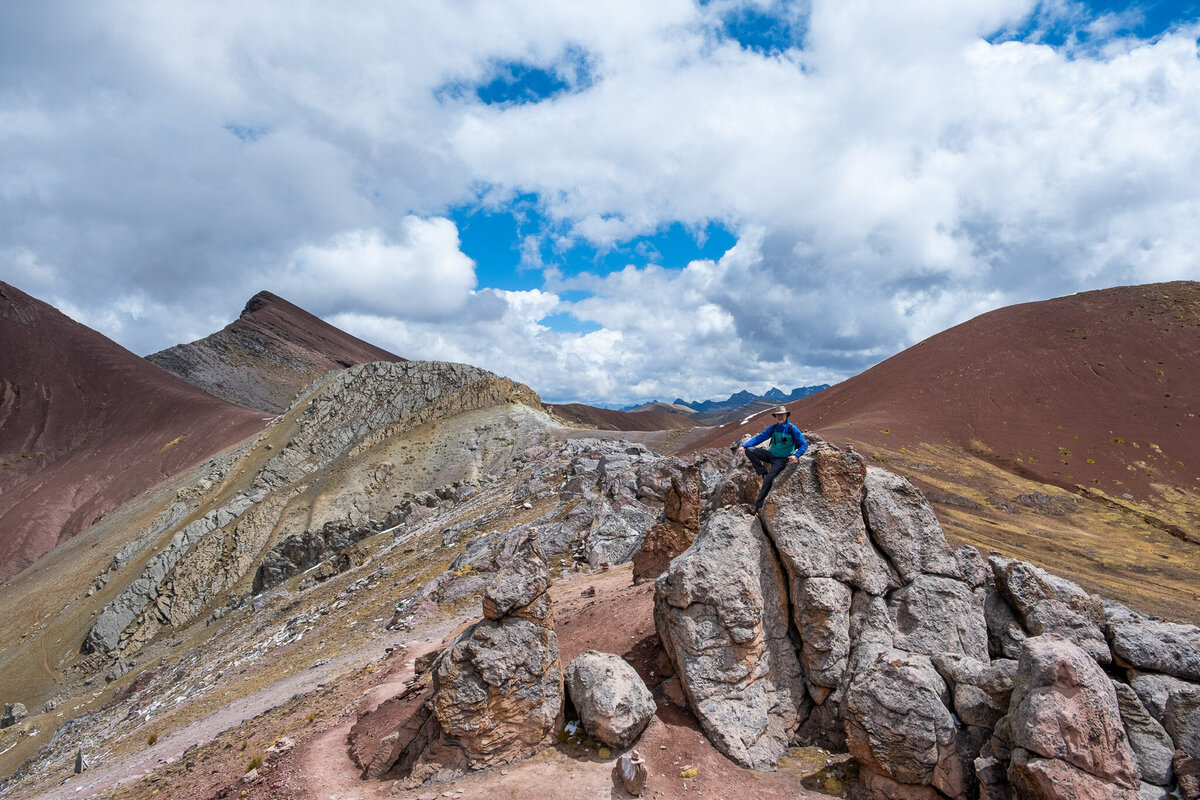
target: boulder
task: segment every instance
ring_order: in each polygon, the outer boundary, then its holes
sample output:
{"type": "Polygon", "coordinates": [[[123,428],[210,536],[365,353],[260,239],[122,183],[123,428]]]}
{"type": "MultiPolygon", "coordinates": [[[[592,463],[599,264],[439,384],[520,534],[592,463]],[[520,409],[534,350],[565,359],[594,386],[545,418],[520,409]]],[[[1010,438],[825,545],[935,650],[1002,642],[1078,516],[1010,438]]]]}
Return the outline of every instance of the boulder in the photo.
{"type": "Polygon", "coordinates": [[[545,591],[546,566],[540,554],[523,539],[516,555],[503,564],[483,601],[489,615],[462,633],[439,655],[432,668],[432,696],[399,728],[399,738],[387,748],[389,765],[382,763],[370,765],[376,775],[395,767],[408,774],[410,783],[418,784],[434,776],[447,779],[468,770],[507,763],[528,756],[552,743],[562,718],[563,682],[549,598],[545,591]]]}
{"type": "Polygon", "coordinates": [[[482,610],[485,618],[489,620],[499,620],[515,610],[529,605],[546,592],[550,582],[548,569],[544,560],[538,557],[509,560],[487,586],[482,602],[482,610]]]}
{"type": "Polygon", "coordinates": [[[736,507],[714,511],[689,549],[675,559],[655,584],[655,622],[663,647],[674,666],[690,706],[714,747],[740,764],[753,769],[773,768],[810,706],[803,684],[800,664],[790,640],[786,583],[772,547],[756,517],[736,507]]]}
{"type": "MultiPolygon", "coordinates": [[[[1116,692],[1111,681],[1091,656],[1070,641],[1050,636],[1040,636],[1027,640],[1020,660],[1008,715],[997,725],[1008,735],[1013,748],[1027,751],[1030,759],[1056,760],[1075,767],[1100,781],[1128,789],[1138,787],[1137,765],[1122,724],[1116,692]]],[[[1045,770],[1061,770],[1056,766],[1042,765],[1033,770],[1038,775],[1050,774],[1045,770]]],[[[1024,767],[1019,768],[1023,775],[1030,771],[1024,767]]],[[[1026,775],[1022,781],[1034,780],[1026,775]]],[[[1010,765],[1010,781],[1014,782],[1010,765]]],[[[1064,775],[1075,775],[1069,770],[1064,775]]]]}
{"type": "Polygon", "coordinates": [[[0,728],[5,728],[15,725],[28,716],[27,708],[24,704],[18,702],[16,703],[5,704],[3,712],[0,716],[0,728]]]}
{"type": "Polygon", "coordinates": [[[1144,621],[1111,625],[1111,647],[1118,664],[1132,668],[1170,675],[1188,681],[1200,682],[1200,628],[1176,623],[1144,621]]]}
{"type": "Polygon", "coordinates": [[[801,458],[790,475],[785,472],[777,480],[764,513],[765,527],[775,544],[795,590],[797,582],[811,578],[832,578],[877,596],[899,586],[899,580],[872,543],[862,511],[866,470],[860,455],[828,449],[801,458]]]}
{"type": "Polygon", "coordinates": [[[866,471],[864,510],[872,538],[897,571],[902,581],[907,583],[922,575],[938,575],[956,578],[964,578],[955,555],[950,549],[932,509],[925,497],[905,478],[877,467],[868,467],[866,471]]]}
{"type": "Polygon", "coordinates": [[[949,708],[950,700],[946,685],[927,657],[893,649],[878,651],[871,662],[855,670],[846,694],[845,719],[848,749],[867,769],[901,784],[931,787],[950,797],[964,797],[967,790],[967,769],[960,755],[957,739],[958,730],[949,708]]]}
{"type": "Polygon", "coordinates": [[[1152,673],[1146,673],[1129,670],[1129,684],[1134,690],[1149,714],[1161,723],[1164,718],[1168,701],[1173,694],[1187,691],[1194,685],[1173,677],[1152,673]]]}
{"type": "Polygon", "coordinates": [[[910,583],[892,593],[888,601],[889,611],[896,632],[895,648],[931,656],[943,653],[954,653],[987,662],[989,654],[987,630],[982,597],[975,595],[967,584],[955,579],[932,575],[919,574],[913,577],[910,583]]]}
{"type": "Polygon", "coordinates": [[[1018,659],[1024,642],[1028,637],[1015,612],[1000,591],[991,585],[984,587],[984,614],[988,632],[989,652],[994,658],[1018,659]]]}
{"type": "Polygon", "coordinates": [[[850,649],[850,617],[852,593],[848,586],[832,578],[811,578],[795,581],[792,601],[794,618],[802,642],[801,657],[806,677],[814,685],[831,689],[837,687],[844,673],[850,649]]]}
{"type": "Polygon", "coordinates": [[[1200,760],[1189,755],[1181,749],[1175,752],[1173,762],[1174,771],[1176,776],[1178,793],[1181,800],[1200,800],[1200,760]]]}
{"type": "Polygon", "coordinates": [[[1165,707],[1162,723],[1177,748],[1181,749],[1194,759],[1200,759],[1200,686],[1190,684],[1170,694],[1165,707]]]}
{"type": "Polygon", "coordinates": [[[1064,760],[1039,758],[1023,749],[1016,749],[1006,775],[1019,800],[1139,800],[1137,789],[1104,781],[1064,760]]]}
{"type": "Polygon", "coordinates": [[[655,713],[656,706],[649,690],[632,666],[617,655],[588,651],[575,658],[565,671],[565,682],[568,694],[579,716],[584,729],[589,736],[615,749],[624,750],[634,743],[655,713]]]}
{"type": "Polygon", "coordinates": [[[1100,627],[1104,620],[1104,607],[1100,599],[1089,594],[1072,582],[1049,573],[1028,563],[993,555],[989,560],[993,570],[996,586],[1018,614],[1025,630],[1032,636],[1052,634],[1071,641],[1086,652],[1101,665],[1111,663],[1111,655],[1108,644],[1100,627]]]}
{"type": "Polygon", "coordinates": [[[1171,738],[1161,724],[1149,714],[1133,689],[1126,684],[1114,682],[1121,718],[1138,766],[1141,780],[1159,786],[1167,786],[1172,782],[1173,774],[1172,763],[1174,748],[1171,738]]]}

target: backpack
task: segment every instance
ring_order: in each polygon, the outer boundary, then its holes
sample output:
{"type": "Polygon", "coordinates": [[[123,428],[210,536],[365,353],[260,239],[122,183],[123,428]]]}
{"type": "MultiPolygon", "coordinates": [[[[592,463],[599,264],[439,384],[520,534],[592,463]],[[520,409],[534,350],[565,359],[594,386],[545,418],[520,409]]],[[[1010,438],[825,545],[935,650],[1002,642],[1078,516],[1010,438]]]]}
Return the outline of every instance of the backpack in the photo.
{"type": "Polygon", "coordinates": [[[796,448],[796,442],[789,426],[781,429],[777,424],[776,428],[772,431],[769,449],[771,456],[776,458],[787,457],[793,454],[796,448]]]}

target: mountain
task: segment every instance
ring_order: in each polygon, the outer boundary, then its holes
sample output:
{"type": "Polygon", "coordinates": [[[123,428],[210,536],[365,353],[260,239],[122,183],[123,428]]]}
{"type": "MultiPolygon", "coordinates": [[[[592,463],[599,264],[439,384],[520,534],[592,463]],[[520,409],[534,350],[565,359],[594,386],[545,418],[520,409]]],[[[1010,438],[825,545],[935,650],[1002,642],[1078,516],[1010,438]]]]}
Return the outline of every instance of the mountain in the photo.
{"type": "Polygon", "coordinates": [[[250,299],[237,319],[220,331],[194,342],[174,346],[147,356],[148,360],[213,395],[242,406],[277,413],[286,409],[298,392],[328,371],[374,361],[400,362],[405,359],[359,339],[329,324],[312,314],[269,292],[262,291],[250,299]]]}
{"type": "Polygon", "coordinates": [[[573,403],[569,404],[547,404],[546,408],[563,419],[580,426],[602,430],[635,431],[654,431],[691,429],[698,424],[689,414],[677,411],[659,404],[653,404],[633,410],[623,411],[596,407],[584,404],[573,403]]]}
{"type": "Polygon", "coordinates": [[[769,403],[782,404],[809,396],[828,388],[829,384],[798,387],[787,393],[774,386],[762,395],[756,395],[746,390],[742,390],[733,394],[725,400],[687,401],[681,399],[674,400],[673,405],[686,407],[698,412],[703,412],[736,409],[757,401],[765,401],[769,403]]]}
{"type": "MultiPolygon", "coordinates": [[[[1200,426],[1193,398],[1200,381],[1200,282],[1175,282],[1101,290],[998,309],[938,334],[829,389],[789,405],[796,425],[832,441],[847,443],[915,481],[935,502],[942,525],[963,541],[1052,564],[1089,586],[1115,586],[1165,602],[1196,603],[1200,598],[1193,590],[1180,594],[1185,575],[1200,564],[1200,481],[1195,455],[1200,452],[1200,426]]],[[[683,449],[725,446],[745,434],[763,429],[765,422],[757,419],[712,430],[698,429],[683,449]]]]}
{"type": "Polygon", "coordinates": [[[251,435],[265,425],[264,415],[211,397],[12,286],[0,282],[0,428],[0,578],[10,577],[59,544],[154,484],[251,435]]]}
{"type": "MultiPolygon", "coordinates": [[[[69,798],[362,796],[545,797],[549,785],[580,796],[625,796],[614,784],[615,745],[591,715],[601,694],[642,687],[635,741],[653,794],[666,800],[696,796],[809,797],[809,787],[868,798],[1016,796],[1011,786],[1050,785],[1044,796],[1132,796],[1141,776],[1143,795],[1171,793],[1174,749],[1191,747],[1200,628],[1149,617],[1146,612],[1196,622],[1200,547],[1120,508],[1005,469],[985,440],[894,438],[893,428],[846,443],[845,432],[870,423],[877,398],[842,397],[846,417],[820,425],[808,456],[781,475],[762,513],[749,512],[760,481],[727,447],[739,430],[759,428],[761,419],[713,430],[618,433],[563,425],[530,388],[470,365],[411,361],[363,364],[322,374],[264,429],[146,489],[1,585],[0,680],[0,793],[15,800],[69,798]],[[1037,728],[1011,722],[1031,716],[1084,720],[1073,762],[1037,749],[1037,728]],[[1116,698],[1162,724],[1131,752],[1116,698]],[[680,440],[721,446],[671,455],[680,440]],[[606,664],[585,681],[575,658],[606,664]],[[1057,794],[1045,775],[1069,777],[1057,794]]],[[[1188,301],[1185,286],[1134,288],[1160,329],[1173,329],[1148,298],[1188,301]]],[[[960,396],[989,395],[967,376],[950,388],[960,396]]],[[[953,356],[933,337],[917,351],[921,358],[953,356]]],[[[816,415],[819,396],[792,403],[798,418],[816,415]]],[[[1001,313],[967,338],[989,336],[1001,313]]],[[[1046,384],[1077,379],[1046,369],[1046,384]]],[[[50,376],[57,366],[41,360],[33,374],[50,376]]],[[[1175,332],[1170,346],[1187,347],[1189,332],[1175,332]]],[[[20,340],[21,353],[37,357],[36,342],[20,340]]],[[[1172,487],[1186,512],[1187,488],[1172,487]]]]}

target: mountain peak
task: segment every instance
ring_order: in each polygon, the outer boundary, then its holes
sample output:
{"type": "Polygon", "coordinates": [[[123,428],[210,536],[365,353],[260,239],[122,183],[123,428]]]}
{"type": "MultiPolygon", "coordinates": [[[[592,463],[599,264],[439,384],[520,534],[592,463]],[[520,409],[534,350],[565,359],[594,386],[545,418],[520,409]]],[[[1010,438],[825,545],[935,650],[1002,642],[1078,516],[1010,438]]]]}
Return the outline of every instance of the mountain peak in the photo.
{"type": "Polygon", "coordinates": [[[297,392],[328,371],[374,361],[399,362],[405,359],[351,335],[325,322],[315,315],[268,291],[260,291],[247,302],[240,316],[222,330],[195,342],[178,345],[148,356],[148,360],[215,396],[246,407],[277,413],[286,409],[297,392]]]}

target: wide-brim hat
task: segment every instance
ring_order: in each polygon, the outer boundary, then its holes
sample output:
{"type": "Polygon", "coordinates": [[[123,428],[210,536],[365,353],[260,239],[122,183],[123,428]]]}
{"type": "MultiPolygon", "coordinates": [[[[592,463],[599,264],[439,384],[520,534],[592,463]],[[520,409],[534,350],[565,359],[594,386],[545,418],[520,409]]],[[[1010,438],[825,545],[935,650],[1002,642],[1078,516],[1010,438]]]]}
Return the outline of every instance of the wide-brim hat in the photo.
{"type": "Polygon", "coordinates": [[[771,411],[772,416],[777,415],[785,415],[790,416],[790,412],[785,406],[781,405],[771,411]]]}

